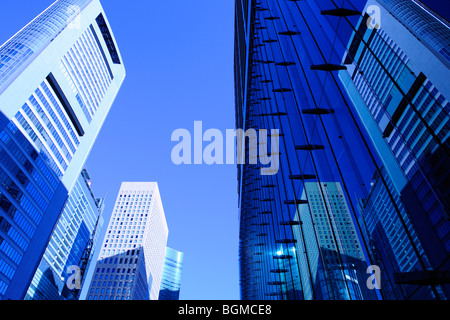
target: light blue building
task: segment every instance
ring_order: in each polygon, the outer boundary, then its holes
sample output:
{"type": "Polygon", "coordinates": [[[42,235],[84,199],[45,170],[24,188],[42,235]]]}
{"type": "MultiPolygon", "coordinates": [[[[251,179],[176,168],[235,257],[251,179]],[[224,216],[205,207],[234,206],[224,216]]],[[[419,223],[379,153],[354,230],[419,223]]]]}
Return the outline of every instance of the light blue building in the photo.
{"type": "Polygon", "coordinates": [[[52,232],[57,224],[69,195],[76,187],[82,168],[125,77],[125,69],[112,32],[99,0],[61,0],[57,1],[0,47],[0,248],[0,299],[23,299],[47,247],[52,232]]]}
{"type": "Polygon", "coordinates": [[[171,248],[167,247],[165,256],[164,265],[161,284],[159,296],[159,300],[179,300],[180,294],[182,275],[183,263],[184,257],[184,253],[175,250],[171,248]]]}
{"type": "Polygon", "coordinates": [[[340,77],[355,107],[356,111],[383,163],[382,172],[374,172],[369,195],[362,200],[362,212],[367,225],[368,241],[373,242],[374,255],[378,256],[384,272],[385,288],[390,288],[388,295],[390,299],[438,299],[450,296],[449,287],[436,285],[448,283],[450,264],[449,180],[450,176],[449,142],[450,130],[450,81],[450,24],[418,1],[369,0],[348,44],[348,51],[343,60],[346,70],[340,72],[340,77]]]}
{"type": "MultiPolygon", "coordinates": [[[[376,294],[367,289],[366,282],[367,278],[364,266],[367,265],[359,238],[351,217],[349,207],[345,199],[343,188],[339,183],[331,182],[318,183],[314,182],[306,182],[301,199],[309,199],[309,204],[300,208],[298,217],[293,220],[302,225],[304,233],[303,238],[300,230],[296,230],[294,235],[297,241],[292,251],[283,250],[283,246],[279,246],[279,255],[286,255],[305,250],[309,256],[302,255],[299,262],[300,277],[294,277],[301,287],[306,300],[312,299],[315,293],[316,299],[327,300],[377,300],[376,294]],[[298,279],[308,279],[302,281],[298,279]],[[325,213],[329,212],[329,216],[325,213]]],[[[285,281],[288,285],[291,281],[285,281]]]]}
{"type": "Polygon", "coordinates": [[[91,181],[87,171],[83,170],[70,194],[63,211],[54,230],[25,298],[29,300],[73,300],[77,298],[85,278],[83,276],[87,270],[95,249],[96,244],[103,224],[103,219],[102,215],[104,199],[95,197],[90,186],[91,181]],[[75,285],[75,277],[79,282],[78,289],[75,285]],[[74,281],[69,281],[69,277],[74,275],[74,281]]]}
{"type": "Polygon", "coordinates": [[[96,263],[91,266],[86,284],[82,289],[80,300],[158,300],[162,282],[168,235],[169,231],[165,216],[158,184],[154,182],[122,182],[101,246],[96,263]]]}

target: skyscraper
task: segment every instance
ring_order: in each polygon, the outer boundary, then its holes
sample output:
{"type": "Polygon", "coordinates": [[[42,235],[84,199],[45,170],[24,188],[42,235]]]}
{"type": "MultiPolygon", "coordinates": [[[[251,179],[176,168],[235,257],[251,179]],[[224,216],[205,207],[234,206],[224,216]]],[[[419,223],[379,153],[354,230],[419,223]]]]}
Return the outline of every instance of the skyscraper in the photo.
{"type": "Polygon", "coordinates": [[[299,266],[302,279],[307,279],[311,281],[302,281],[301,286],[306,299],[312,299],[314,290],[317,298],[328,300],[353,300],[376,299],[375,293],[371,293],[366,286],[367,275],[365,271],[367,265],[362,248],[347,205],[341,185],[337,183],[326,183],[306,182],[304,191],[301,199],[309,199],[309,204],[301,207],[299,211],[298,217],[295,221],[302,222],[306,237],[301,236],[299,230],[295,230],[294,237],[299,240],[293,248],[297,251],[306,249],[309,253],[307,259],[305,255],[299,262],[299,266]],[[339,271],[344,264],[345,272],[339,271]],[[306,276],[309,272],[313,277],[306,276]]]}
{"type": "MultiPolygon", "coordinates": [[[[363,212],[370,225],[369,232],[386,270],[389,274],[390,284],[396,298],[428,298],[433,296],[427,286],[432,283],[446,283],[445,279],[438,280],[433,272],[450,272],[450,258],[449,182],[450,176],[449,142],[450,130],[450,86],[447,80],[450,74],[450,24],[418,1],[369,1],[348,45],[344,60],[347,70],[341,71],[340,76],[360,118],[383,162],[383,172],[374,174],[371,193],[363,202],[363,212]],[[397,207],[385,202],[388,196],[379,186],[384,183],[388,183],[397,207]],[[378,11],[376,17],[369,15],[374,9],[378,11]],[[397,289],[394,282],[404,285],[397,289]],[[406,285],[421,284],[412,287],[406,285]]],[[[445,290],[447,298],[450,293],[449,288],[444,287],[437,290],[445,290]]]]}
{"type": "Polygon", "coordinates": [[[119,51],[102,7],[98,0],[62,0],[57,1],[0,47],[0,213],[0,299],[23,299],[45,251],[52,232],[57,223],[69,194],[77,183],[81,170],[124,79],[125,71],[119,51]]]}
{"type": "Polygon", "coordinates": [[[167,247],[166,250],[165,258],[160,291],[159,296],[159,300],[179,300],[180,294],[181,283],[184,254],[171,248],[167,247]]]}
{"type": "Polygon", "coordinates": [[[84,278],[81,277],[83,264],[82,260],[86,259],[84,268],[86,269],[95,248],[103,222],[102,214],[104,199],[95,197],[91,189],[91,180],[86,170],[83,170],[70,194],[62,213],[54,230],[38,268],[35,273],[25,298],[27,300],[76,300],[84,278]],[[78,288],[72,288],[72,284],[67,285],[71,275],[81,278],[78,288]]]}
{"type": "Polygon", "coordinates": [[[157,182],[123,182],[119,191],[98,259],[86,297],[87,300],[157,300],[161,286],[162,277],[168,234],[168,230],[157,182]]]}
{"type": "MultiPolygon", "coordinates": [[[[265,0],[257,1],[237,0],[236,4],[235,41],[236,127],[243,129],[278,129],[280,133],[279,153],[281,170],[275,175],[261,176],[259,170],[263,165],[246,163],[238,166],[240,225],[240,254],[241,298],[246,299],[369,299],[375,298],[392,299],[391,288],[366,286],[368,266],[381,267],[381,280],[397,286],[391,272],[380,263],[384,256],[373,254],[374,239],[368,236],[375,220],[364,219],[368,214],[370,204],[372,219],[382,219],[383,211],[377,211],[383,198],[382,210],[394,210],[395,231],[390,229],[392,224],[378,225],[377,230],[387,228],[386,236],[393,242],[399,237],[415,245],[419,236],[413,229],[414,219],[406,217],[406,205],[392,179],[406,178],[386,176],[397,160],[386,157],[359,110],[366,106],[355,100],[355,90],[349,90],[349,80],[342,81],[343,73],[364,78],[365,74],[380,75],[383,68],[393,68],[393,60],[383,56],[385,51],[376,50],[374,61],[385,59],[377,69],[356,72],[343,57],[349,55],[368,56],[372,51],[365,46],[368,37],[372,36],[380,43],[386,42],[380,29],[372,27],[366,34],[359,32],[368,20],[365,11],[366,1],[349,0],[338,3],[332,0],[290,1],[265,0]],[[348,209],[345,219],[352,224],[355,237],[352,250],[342,239],[347,226],[344,221],[331,228],[335,215],[329,206],[324,204],[327,198],[325,184],[340,189],[338,201],[332,201],[335,209],[348,209]],[[318,206],[308,189],[314,186],[322,202],[318,206]],[[321,210],[325,225],[318,224],[313,210],[321,210]],[[321,238],[318,227],[328,228],[328,239],[321,238]],[[350,42],[355,35],[364,36],[364,41],[350,42]],[[324,247],[327,240],[336,247],[324,247]]],[[[399,246],[394,254],[399,254],[403,264],[416,271],[426,271],[430,266],[423,248],[413,245],[403,251],[399,246]]],[[[446,51],[438,41],[443,35],[426,35],[437,42],[429,46],[444,56],[446,51]]],[[[441,288],[432,285],[425,289],[428,298],[441,298],[441,288]]],[[[429,171],[444,168],[437,157],[425,167],[429,171]]],[[[404,71],[402,77],[407,85],[412,86],[411,75],[404,71]]],[[[431,141],[436,135],[442,140],[441,132],[437,131],[423,137],[431,141]]],[[[429,31],[424,23],[413,32],[425,33],[429,31]]],[[[417,151],[421,154],[429,142],[423,140],[417,151]]],[[[444,182],[435,178],[434,187],[444,186],[444,182]]],[[[410,16],[394,5],[398,15],[410,16]]],[[[404,57],[396,47],[400,62],[405,64],[404,57]]],[[[430,132],[425,123],[418,130],[430,132]]],[[[431,142],[430,148],[438,148],[440,144],[431,142]]],[[[402,94],[391,100],[400,103],[402,94]]],[[[423,185],[420,176],[416,181],[416,186],[423,185]]],[[[441,111],[429,113],[437,118],[441,111]]],[[[245,143],[243,153],[249,155],[245,143]]],[[[415,287],[405,298],[419,289],[415,287]]],[[[397,4],[403,1],[383,1],[397,4]]],[[[384,85],[379,78],[380,88],[384,85]]],[[[390,152],[386,145],[384,151],[390,152]]]]}

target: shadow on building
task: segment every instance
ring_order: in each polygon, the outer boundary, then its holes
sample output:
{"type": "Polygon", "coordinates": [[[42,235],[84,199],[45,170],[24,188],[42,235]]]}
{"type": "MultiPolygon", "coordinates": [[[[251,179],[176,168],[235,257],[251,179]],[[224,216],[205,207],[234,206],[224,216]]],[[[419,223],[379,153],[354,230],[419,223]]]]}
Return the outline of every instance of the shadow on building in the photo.
{"type": "Polygon", "coordinates": [[[147,274],[144,253],[141,246],[137,248],[128,250],[119,255],[111,256],[102,260],[97,261],[93,275],[87,295],[87,300],[150,300],[150,290],[152,283],[152,277],[150,273],[147,274]]]}

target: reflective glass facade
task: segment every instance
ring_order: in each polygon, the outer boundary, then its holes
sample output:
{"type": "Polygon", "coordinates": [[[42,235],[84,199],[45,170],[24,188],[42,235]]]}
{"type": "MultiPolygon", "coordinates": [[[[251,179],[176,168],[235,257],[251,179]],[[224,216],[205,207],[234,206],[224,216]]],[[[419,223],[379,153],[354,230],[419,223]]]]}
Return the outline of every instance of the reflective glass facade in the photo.
{"type": "Polygon", "coordinates": [[[120,188],[98,259],[93,274],[86,296],[81,298],[88,300],[158,300],[159,292],[161,285],[168,230],[160,195],[157,184],[150,182],[123,182],[120,188]]]}
{"type": "MultiPolygon", "coordinates": [[[[362,17],[349,43],[344,62],[348,69],[341,73],[342,80],[368,133],[384,162],[384,171],[375,174],[370,195],[364,200],[363,211],[376,249],[389,271],[393,297],[400,299],[415,298],[432,298],[432,294],[427,294],[423,288],[398,288],[392,283],[400,280],[394,274],[404,274],[406,282],[412,280],[415,271],[420,270],[418,253],[428,265],[427,269],[438,271],[448,271],[450,267],[449,254],[450,235],[449,206],[448,200],[450,163],[449,154],[450,103],[447,99],[450,89],[444,80],[450,75],[447,54],[450,42],[450,26],[414,1],[369,1],[367,6],[377,6],[380,10],[379,28],[371,28],[368,13],[362,17]],[[380,186],[381,179],[386,181],[401,215],[396,215],[394,208],[380,186]]],[[[448,289],[444,286],[436,289],[442,297],[448,296],[448,289]]]]}
{"type": "MultiPolygon", "coordinates": [[[[365,12],[367,1],[284,1],[276,0],[242,1],[236,2],[235,69],[236,105],[236,126],[245,130],[278,129],[280,133],[279,148],[280,171],[273,175],[260,175],[261,164],[238,165],[240,226],[240,253],[241,295],[242,299],[375,299],[444,298],[442,285],[397,284],[393,277],[401,272],[429,270],[431,258],[420,238],[420,233],[412,215],[407,209],[411,194],[403,196],[399,183],[407,184],[407,179],[401,171],[391,174],[398,160],[386,158],[360,112],[365,103],[355,99],[359,94],[342,75],[354,73],[347,56],[374,53],[374,61],[361,60],[371,67],[355,75],[363,78],[373,76],[373,84],[360,91],[368,96],[367,104],[375,100],[367,91],[377,90],[386,96],[389,77],[383,74],[384,69],[391,70],[410,89],[418,75],[408,74],[404,67],[406,59],[396,40],[389,41],[382,29],[372,28],[363,38],[372,37],[373,43],[380,43],[377,51],[366,49],[366,42],[358,42],[361,46],[352,45],[352,41],[369,20],[365,12]],[[378,266],[381,271],[381,288],[368,284],[368,266],[378,266]],[[393,245],[392,249],[375,245],[386,237],[393,245]],[[395,265],[384,263],[387,256],[396,261],[395,265]],[[400,297],[391,292],[403,292],[400,297]],[[387,42],[389,50],[382,51],[387,42]]],[[[441,118],[432,132],[420,139],[427,126],[423,125],[409,143],[420,154],[426,150],[438,149],[439,143],[429,142],[434,136],[447,135],[448,124],[441,118]]],[[[404,89],[387,100],[395,107],[409,91],[404,89]]],[[[441,109],[437,107],[430,118],[442,117],[441,109]]],[[[390,148],[398,147],[399,134],[392,140],[390,148]]],[[[404,153],[402,165],[407,167],[411,164],[404,153]]],[[[445,185],[441,180],[430,187],[437,189],[445,185]]],[[[417,185],[423,186],[423,176],[417,179],[417,185]]],[[[417,126],[422,115],[411,124],[417,126]]],[[[427,169],[437,168],[434,161],[427,169]]],[[[435,91],[434,100],[439,100],[439,94],[435,91]]],[[[434,103],[425,103],[427,110],[434,103]]],[[[248,156],[248,148],[242,151],[248,156]]]]}
{"type": "Polygon", "coordinates": [[[61,1],[57,1],[51,6],[21,30],[13,37],[0,47],[0,94],[5,86],[9,82],[13,81],[14,75],[24,69],[33,59],[37,55],[64,29],[66,28],[69,23],[73,21],[80,11],[93,0],[65,0],[61,1]]]}
{"type": "MultiPolygon", "coordinates": [[[[71,267],[75,266],[81,269],[83,264],[82,259],[91,259],[94,250],[86,251],[95,246],[99,234],[95,232],[101,230],[103,218],[101,216],[103,209],[103,199],[94,196],[90,187],[91,182],[87,173],[84,169],[82,173],[70,194],[62,213],[52,234],[48,245],[30,286],[25,299],[28,300],[58,300],[63,299],[72,300],[77,299],[78,290],[72,290],[67,285],[68,278],[74,274],[71,267]]],[[[81,286],[76,289],[80,290],[81,286]]]]}
{"type": "MultiPolygon", "coordinates": [[[[64,278],[66,263],[74,263],[80,256],[84,242],[88,239],[94,225],[92,214],[98,215],[95,203],[72,198],[88,192],[81,188],[80,175],[85,161],[125,76],[124,64],[114,63],[101,29],[110,28],[106,20],[100,25],[96,19],[104,14],[100,2],[96,0],[61,0],[56,2],[0,47],[0,174],[1,178],[0,191],[0,299],[22,300],[29,289],[34,275],[64,278]],[[73,227],[77,232],[68,238],[53,234],[55,228],[73,227]],[[77,243],[72,248],[74,252],[67,252],[67,246],[57,254],[52,251],[60,240],[64,243],[77,243]],[[74,208],[79,205],[82,212],[87,203],[95,210],[84,216],[74,208]],[[77,213],[87,219],[84,226],[76,219],[77,213]],[[88,111],[90,122],[81,104],[94,108],[88,111]],[[72,205],[70,213],[64,210],[66,203],[72,205]],[[73,218],[71,227],[63,223],[73,218]],[[89,105],[90,99],[96,104],[89,105]],[[88,93],[82,90],[89,87],[88,93]]],[[[115,41],[110,32],[109,42],[115,41]]],[[[60,288],[52,293],[61,294],[60,288]]],[[[53,284],[58,286],[58,278],[53,284]]]]}
{"type": "Polygon", "coordinates": [[[168,247],[166,249],[165,259],[160,291],[158,300],[179,300],[182,276],[183,261],[184,257],[184,253],[175,250],[168,247]]]}

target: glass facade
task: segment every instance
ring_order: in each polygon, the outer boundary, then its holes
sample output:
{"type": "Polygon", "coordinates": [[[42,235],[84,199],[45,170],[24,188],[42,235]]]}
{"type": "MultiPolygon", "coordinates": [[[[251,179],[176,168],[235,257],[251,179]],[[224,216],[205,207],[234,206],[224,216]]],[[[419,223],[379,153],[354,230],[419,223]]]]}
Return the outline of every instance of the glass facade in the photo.
{"type": "Polygon", "coordinates": [[[119,191],[109,224],[86,296],[81,298],[88,300],[157,300],[161,285],[165,253],[167,242],[168,230],[160,195],[157,183],[148,182],[123,182],[119,191]]]}
{"type": "MultiPolygon", "coordinates": [[[[382,157],[385,167],[382,173],[376,173],[370,195],[364,201],[363,210],[377,249],[384,256],[382,260],[390,271],[390,285],[395,288],[392,283],[400,280],[394,274],[402,274],[406,280],[413,276],[415,271],[421,270],[417,256],[421,256],[428,270],[445,271],[450,268],[449,260],[450,230],[448,193],[450,165],[449,154],[450,103],[447,99],[450,90],[442,83],[449,73],[446,51],[449,47],[450,29],[445,23],[414,1],[370,1],[367,5],[378,5],[382,17],[379,28],[368,28],[370,16],[366,14],[362,17],[350,41],[344,62],[348,69],[341,73],[341,78],[370,137],[382,157]],[[379,188],[380,180],[385,180],[391,191],[400,214],[394,215],[395,210],[386,198],[386,194],[379,188]],[[390,253],[385,249],[388,242],[390,253]],[[429,62],[422,65],[424,58],[429,62]]],[[[432,296],[417,288],[404,288],[393,289],[398,299],[417,298],[427,298],[432,296]]],[[[449,295],[445,286],[436,288],[441,298],[449,295]]]]}
{"type": "MultiPolygon", "coordinates": [[[[96,18],[104,14],[99,0],[61,0],[56,2],[0,47],[0,263],[0,299],[23,300],[30,287],[28,298],[36,299],[60,296],[68,265],[78,264],[92,232],[99,213],[98,203],[90,201],[91,196],[80,177],[85,161],[125,76],[124,65],[112,63],[112,57],[104,54],[109,52],[96,18]],[[82,105],[89,108],[87,114],[98,119],[95,123],[88,121],[82,105]],[[58,230],[67,230],[68,234],[62,236],[58,230]],[[84,18],[77,22],[80,13],[84,18]],[[89,92],[82,91],[89,86],[89,92]]],[[[110,28],[105,18],[101,28],[110,28]]],[[[109,41],[115,41],[111,34],[109,41]]]]}
{"type": "Polygon", "coordinates": [[[18,267],[22,261],[23,256],[30,244],[49,204],[52,197],[55,193],[59,183],[58,178],[48,165],[45,157],[40,155],[14,124],[10,122],[0,133],[0,173],[1,177],[0,192],[0,276],[0,297],[4,294],[18,267]]]}
{"type": "Polygon", "coordinates": [[[166,249],[165,259],[160,291],[159,294],[159,300],[179,300],[181,284],[184,253],[175,250],[168,247],[166,249]]]}
{"type": "MultiPolygon", "coordinates": [[[[381,0],[377,2],[387,9],[407,30],[423,41],[424,45],[431,50],[433,54],[437,55],[446,66],[450,68],[450,38],[448,32],[449,27],[448,22],[438,17],[420,2],[419,1],[397,0],[381,0]]],[[[441,12],[443,16],[447,13],[441,12]]]]}
{"type": "Polygon", "coordinates": [[[37,55],[70,23],[92,0],[61,0],[56,2],[27,25],[13,37],[0,47],[0,94],[2,93],[5,84],[14,80],[15,74],[28,65],[33,59],[37,55]]]}
{"type": "MultiPolygon", "coordinates": [[[[241,129],[279,129],[279,172],[273,175],[260,175],[261,164],[246,163],[238,166],[240,226],[241,299],[335,299],[339,300],[384,299],[444,298],[443,287],[434,283],[396,283],[403,271],[425,272],[431,268],[431,255],[422,243],[416,217],[409,210],[413,190],[425,187],[424,181],[432,181],[429,186],[432,191],[422,193],[430,202],[430,213],[439,207],[439,200],[445,185],[443,180],[432,180],[429,174],[418,176],[415,188],[412,179],[417,173],[407,150],[402,148],[402,134],[419,157],[430,157],[429,152],[438,149],[448,131],[446,102],[437,91],[425,90],[427,81],[417,73],[413,75],[407,67],[408,57],[402,52],[397,39],[391,41],[383,28],[369,28],[369,15],[365,13],[367,1],[289,1],[263,0],[259,1],[236,1],[235,49],[236,126],[241,129]],[[398,116],[396,123],[389,126],[388,118],[378,111],[385,106],[391,117],[413,87],[420,96],[422,105],[402,107],[408,118],[398,116]],[[377,138],[390,145],[381,150],[360,110],[364,107],[370,109],[377,122],[392,131],[389,136],[377,138]],[[382,151],[395,148],[403,167],[408,169],[412,184],[407,195],[398,185],[407,185],[408,180],[401,171],[392,174],[398,159],[387,159],[382,151]],[[371,266],[380,267],[381,287],[368,285],[371,266]],[[363,88],[351,90],[351,80],[342,77],[346,74],[361,78],[363,88]],[[388,83],[392,77],[403,80],[399,88],[388,83]],[[350,66],[355,60],[365,65],[364,70],[350,66]],[[379,246],[386,238],[393,249],[379,246]],[[396,125],[403,122],[402,129],[406,134],[397,131],[396,125]],[[354,96],[366,97],[365,101],[356,100],[354,96]],[[386,259],[396,259],[389,266],[386,259]],[[367,45],[368,38],[376,48],[367,45]],[[389,89],[396,93],[389,97],[389,89]],[[429,116],[423,111],[431,109],[429,116]],[[381,96],[383,103],[376,103],[381,96]]],[[[436,159],[426,167],[428,171],[446,167],[436,159]]],[[[446,224],[437,211],[435,222],[441,226],[446,224]]],[[[250,156],[244,143],[243,155],[250,156]]]]}
{"type": "Polygon", "coordinates": [[[26,295],[25,300],[58,300],[62,299],[73,300],[77,298],[77,294],[81,287],[76,290],[72,290],[67,285],[68,278],[73,275],[71,271],[72,265],[80,268],[82,264],[81,260],[86,257],[89,260],[94,251],[86,252],[89,247],[94,247],[96,242],[94,241],[98,236],[95,231],[101,231],[102,223],[103,199],[94,196],[90,187],[91,182],[87,173],[84,169],[82,174],[70,194],[64,209],[52,234],[48,245],[26,295]]]}
{"type": "Polygon", "coordinates": [[[58,65],[66,78],[72,89],[74,94],[88,121],[90,123],[109,87],[113,79],[108,62],[104,57],[104,52],[100,44],[98,46],[98,38],[95,31],[91,25],[63,58],[58,65]]]}
{"type": "MultiPolygon", "coordinates": [[[[359,240],[340,184],[326,182],[319,184],[315,182],[306,182],[304,191],[301,198],[304,200],[309,199],[309,205],[300,207],[297,218],[293,220],[302,224],[304,232],[304,239],[299,229],[294,231],[294,238],[299,240],[292,249],[293,253],[306,247],[309,256],[303,255],[298,262],[300,271],[300,278],[305,279],[299,284],[306,299],[313,299],[313,291],[317,299],[328,300],[349,300],[376,299],[376,295],[372,295],[366,287],[367,278],[364,266],[367,266],[359,240]],[[339,272],[341,265],[345,265],[345,272],[339,272]],[[325,272],[329,276],[326,278],[320,276],[325,272]],[[330,212],[329,218],[324,212],[330,212]]],[[[276,254],[284,254],[282,247],[276,254]]]]}

